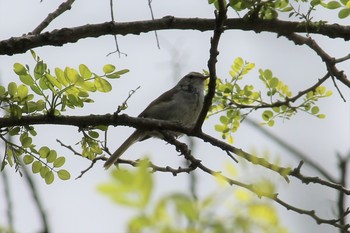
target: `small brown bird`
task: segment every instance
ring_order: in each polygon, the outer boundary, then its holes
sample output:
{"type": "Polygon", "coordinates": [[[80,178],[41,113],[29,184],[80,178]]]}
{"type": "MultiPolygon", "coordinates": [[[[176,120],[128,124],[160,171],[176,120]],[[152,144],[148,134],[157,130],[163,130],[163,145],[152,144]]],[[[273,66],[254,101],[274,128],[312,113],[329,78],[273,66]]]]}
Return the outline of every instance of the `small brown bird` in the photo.
{"type": "MultiPolygon", "coordinates": [[[[204,80],[209,77],[196,72],[191,72],[185,76],[171,89],[161,95],[149,104],[146,108],[139,116],[139,117],[171,121],[178,122],[185,126],[191,127],[195,124],[202,109],[204,101],[204,80]]],[[[123,143],[104,164],[104,168],[107,169],[118,160],[119,157],[133,144],[138,141],[142,141],[151,137],[161,137],[161,135],[154,131],[145,131],[137,129],[123,143]]]]}

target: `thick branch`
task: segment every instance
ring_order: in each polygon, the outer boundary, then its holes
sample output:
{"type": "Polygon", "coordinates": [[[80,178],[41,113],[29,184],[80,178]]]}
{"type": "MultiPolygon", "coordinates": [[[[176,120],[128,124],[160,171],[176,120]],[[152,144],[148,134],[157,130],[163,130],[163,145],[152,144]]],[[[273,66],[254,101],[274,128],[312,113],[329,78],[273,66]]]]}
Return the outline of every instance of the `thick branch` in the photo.
{"type": "MultiPolygon", "coordinates": [[[[90,24],[77,27],[56,29],[56,30],[35,35],[25,35],[0,41],[0,55],[11,55],[20,53],[24,53],[30,49],[49,45],[54,46],[61,46],[67,43],[74,43],[83,38],[98,37],[105,35],[123,35],[144,33],[156,30],[171,30],[175,29],[182,30],[187,30],[210,31],[214,29],[215,23],[215,19],[194,18],[178,18],[171,16],[167,16],[160,19],[119,23],[113,22],[107,22],[99,24],[90,24]]],[[[273,32],[281,34],[289,34],[295,32],[324,35],[330,38],[342,38],[345,40],[350,40],[350,26],[344,26],[336,24],[326,24],[318,27],[306,26],[301,22],[293,22],[278,20],[269,21],[257,19],[253,21],[237,18],[225,20],[225,30],[231,30],[235,29],[249,31],[254,31],[258,33],[263,32],[273,32]]]]}

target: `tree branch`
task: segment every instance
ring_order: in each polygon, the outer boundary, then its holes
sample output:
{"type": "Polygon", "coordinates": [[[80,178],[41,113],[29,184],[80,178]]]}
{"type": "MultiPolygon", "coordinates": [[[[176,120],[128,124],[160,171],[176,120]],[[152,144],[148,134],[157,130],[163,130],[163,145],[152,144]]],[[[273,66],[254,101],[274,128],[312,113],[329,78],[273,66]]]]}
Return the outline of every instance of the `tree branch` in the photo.
{"type": "MultiPolygon", "coordinates": [[[[0,41],[0,55],[12,55],[22,53],[37,47],[48,46],[61,46],[68,43],[74,43],[81,39],[93,37],[95,38],[105,35],[123,35],[134,34],[138,35],[144,33],[156,30],[171,30],[175,29],[182,30],[188,30],[209,31],[214,29],[215,25],[215,19],[195,18],[178,18],[171,16],[167,16],[160,19],[119,23],[113,22],[107,22],[99,24],[91,24],[69,28],[63,28],[35,35],[28,34],[18,37],[12,37],[8,39],[0,41]]],[[[337,24],[325,24],[318,27],[306,26],[304,22],[294,22],[279,20],[265,20],[257,19],[251,21],[240,18],[233,18],[225,20],[225,30],[234,30],[255,31],[256,33],[265,32],[273,32],[279,34],[289,34],[295,32],[324,35],[330,38],[342,38],[345,40],[350,40],[350,26],[345,26],[337,24]]]]}
{"type": "Polygon", "coordinates": [[[75,0],[67,0],[67,1],[63,3],[53,12],[49,14],[48,15],[31,33],[32,34],[38,34],[42,32],[52,21],[66,11],[71,9],[71,5],[73,4],[75,0]]]}
{"type": "Polygon", "coordinates": [[[265,197],[274,201],[287,209],[300,214],[309,216],[315,220],[319,224],[328,224],[338,228],[345,232],[348,232],[350,225],[348,224],[341,224],[340,221],[344,218],[350,213],[349,208],[342,214],[341,218],[335,219],[325,219],[320,217],[316,214],[314,210],[307,210],[299,208],[287,203],[279,198],[277,193],[271,193],[260,190],[255,187],[254,184],[246,184],[223,175],[219,172],[212,170],[201,163],[201,161],[196,159],[191,153],[186,144],[182,143],[178,141],[172,136],[165,133],[164,136],[164,140],[171,144],[175,146],[177,151],[179,151],[183,154],[185,158],[191,162],[193,166],[197,167],[201,170],[226,182],[231,186],[235,185],[246,189],[254,193],[259,197],[265,197]]]}
{"type": "Polygon", "coordinates": [[[307,165],[314,169],[322,175],[323,177],[332,182],[336,182],[336,179],[318,164],[309,158],[312,156],[308,156],[300,151],[296,149],[296,148],[284,141],[279,137],[273,134],[264,127],[261,127],[258,123],[254,121],[249,118],[244,119],[257,130],[264,134],[266,136],[273,140],[276,143],[281,146],[288,151],[295,157],[300,160],[304,161],[307,165]]]}
{"type": "Polygon", "coordinates": [[[317,44],[315,40],[314,40],[310,37],[306,37],[299,35],[295,33],[285,34],[282,33],[285,37],[292,41],[297,45],[306,45],[316,52],[316,53],[325,63],[327,67],[328,72],[333,76],[334,76],[341,82],[348,87],[350,87],[350,80],[348,80],[346,75],[345,75],[343,71],[339,71],[336,66],[336,59],[328,54],[317,44]]]}
{"type": "Polygon", "coordinates": [[[204,101],[203,107],[193,130],[196,131],[200,131],[203,123],[206,117],[210,107],[212,105],[212,101],[215,95],[216,85],[216,70],[217,56],[219,55],[218,46],[221,35],[224,31],[224,24],[227,17],[226,12],[227,14],[227,9],[225,5],[223,0],[218,0],[219,7],[219,11],[215,11],[215,24],[213,37],[211,39],[210,56],[208,62],[208,68],[210,76],[208,87],[208,91],[204,101]]]}

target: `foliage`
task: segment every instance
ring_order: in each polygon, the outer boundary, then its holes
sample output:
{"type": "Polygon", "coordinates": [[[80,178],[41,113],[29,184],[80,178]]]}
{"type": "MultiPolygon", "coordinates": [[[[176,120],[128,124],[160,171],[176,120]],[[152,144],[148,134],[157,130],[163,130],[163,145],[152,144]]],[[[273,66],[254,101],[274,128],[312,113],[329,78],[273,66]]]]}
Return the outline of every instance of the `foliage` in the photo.
{"type": "MultiPolygon", "coordinates": [[[[18,84],[14,82],[10,82],[7,86],[0,86],[0,108],[5,114],[1,117],[12,118],[21,118],[24,116],[36,116],[41,115],[52,116],[60,115],[69,108],[72,109],[84,107],[84,104],[93,103],[93,99],[89,98],[89,93],[98,91],[103,93],[111,91],[112,87],[106,78],[111,79],[118,78],[129,70],[121,70],[117,71],[114,65],[108,64],[103,67],[104,75],[99,75],[94,73],[84,64],[79,65],[79,70],[67,67],[63,70],[59,68],[54,68],[54,75],[43,60],[32,51],[31,54],[36,63],[32,72],[29,66],[18,63],[14,63],[14,71],[18,76],[22,84],[18,84]]],[[[38,134],[33,126],[27,125],[4,128],[0,130],[0,138],[6,143],[5,152],[5,156],[2,162],[1,169],[7,164],[11,166],[21,164],[20,156],[23,156],[23,164],[32,166],[32,172],[40,174],[47,184],[51,184],[54,180],[54,172],[61,180],[66,180],[70,178],[69,172],[64,169],[59,169],[65,164],[65,157],[57,155],[57,152],[46,146],[38,147],[34,144],[33,138],[38,134]],[[17,137],[20,144],[13,143],[17,137]]],[[[101,154],[102,151],[96,139],[99,135],[97,131],[93,129],[87,129],[84,133],[81,142],[83,150],[83,156],[93,159],[97,154],[101,154]]],[[[108,128],[101,126],[96,129],[104,131],[108,128]]]]}
{"type": "MultiPolygon", "coordinates": [[[[282,0],[266,1],[260,0],[256,1],[250,0],[231,0],[227,1],[225,0],[225,4],[228,4],[234,11],[239,12],[245,12],[245,18],[252,19],[256,17],[260,19],[269,20],[277,19],[279,16],[279,14],[288,13],[288,17],[296,17],[304,20],[309,23],[312,19],[311,14],[315,9],[316,7],[320,6],[326,8],[330,10],[339,9],[338,16],[340,19],[344,19],[350,15],[350,1],[348,0],[331,1],[317,0],[309,0],[311,1],[303,0],[300,1],[298,0],[291,1],[287,0],[282,0]],[[308,8],[307,13],[302,13],[300,10],[302,5],[308,4],[308,8]]],[[[218,10],[218,0],[208,0],[209,5],[213,3],[218,10]]]]}
{"type": "MultiPolygon", "coordinates": [[[[215,232],[228,232],[237,233],[252,232],[287,233],[286,228],[282,226],[276,210],[270,201],[257,198],[253,193],[242,188],[232,189],[223,184],[218,180],[220,187],[214,192],[209,194],[198,200],[187,194],[175,192],[161,197],[153,204],[151,200],[151,196],[154,185],[153,176],[147,168],[150,161],[146,159],[140,161],[138,168],[134,170],[120,169],[113,170],[111,174],[111,179],[108,183],[102,184],[98,187],[99,191],[118,204],[133,208],[139,213],[130,219],[128,226],[128,232],[136,233],[149,232],[196,233],[215,232]]],[[[264,179],[255,183],[254,186],[257,192],[275,192],[275,186],[269,181],[264,179]]],[[[237,176],[237,170],[231,165],[228,170],[231,176],[237,176]]]]}
{"type": "Polygon", "coordinates": [[[263,122],[261,123],[273,127],[277,118],[289,119],[299,111],[306,112],[321,119],[325,118],[324,114],[320,113],[320,109],[316,104],[319,99],[331,96],[333,91],[328,90],[323,86],[316,86],[311,90],[301,95],[294,96],[288,85],[284,84],[280,79],[274,76],[271,70],[267,70],[259,69],[259,79],[265,86],[266,90],[256,90],[251,81],[245,85],[241,83],[248,73],[252,71],[255,67],[255,63],[250,63],[238,57],[234,61],[229,72],[231,78],[227,79],[217,79],[215,96],[209,112],[209,116],[220,114],[219,123],[215,125],[215,130],[221,133],[223,139],[226,139],[229,143],[233,143],[234,139],[232,134],[237,131],[241,123],[247,115],[257,110],[263,110],[261,115],[263,122]],[[292,106],[292,103],[299,99],[301,100],[292,106]]]}

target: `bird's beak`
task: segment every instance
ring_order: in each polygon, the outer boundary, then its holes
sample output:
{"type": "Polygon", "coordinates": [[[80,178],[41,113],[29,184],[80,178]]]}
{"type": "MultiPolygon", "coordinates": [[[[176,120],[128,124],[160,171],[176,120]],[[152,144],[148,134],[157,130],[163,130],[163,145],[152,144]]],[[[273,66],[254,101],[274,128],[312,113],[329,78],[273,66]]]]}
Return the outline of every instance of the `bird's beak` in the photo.
{"type": "Polygon", "coordinates": [[[208,79],[210,76],[211,75],[204,75],[204,80],[208,79]]]}

